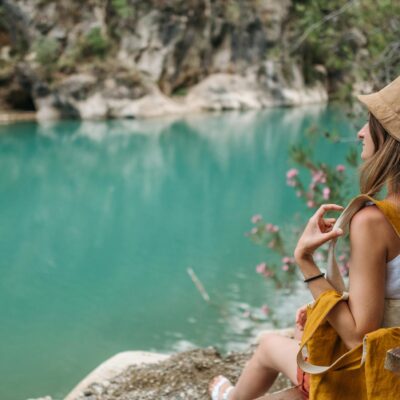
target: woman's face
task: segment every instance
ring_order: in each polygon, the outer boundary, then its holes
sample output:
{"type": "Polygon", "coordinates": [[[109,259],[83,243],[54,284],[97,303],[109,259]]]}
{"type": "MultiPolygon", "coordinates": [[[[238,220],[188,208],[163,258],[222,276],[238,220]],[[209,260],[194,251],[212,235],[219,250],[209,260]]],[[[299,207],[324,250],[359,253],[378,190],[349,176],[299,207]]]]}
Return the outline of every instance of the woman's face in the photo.
{"type": "Polygon", "coordinates": [[[362,160],[366,160],[367,159],[373,155],[375,151],[375,147],[370,133],[369,123],[367,122],[360,130],[357,135],[358,139],[362,140],[362,147],[363,145],[361,156],[362,160]]]}

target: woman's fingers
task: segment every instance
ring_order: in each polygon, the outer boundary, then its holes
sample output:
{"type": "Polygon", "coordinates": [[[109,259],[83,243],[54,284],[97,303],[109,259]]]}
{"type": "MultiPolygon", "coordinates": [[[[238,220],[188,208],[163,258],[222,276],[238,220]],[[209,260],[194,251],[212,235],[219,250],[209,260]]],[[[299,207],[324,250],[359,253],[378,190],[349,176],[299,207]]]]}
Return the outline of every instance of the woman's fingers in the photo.
{"type": "Polygon", "coordinates": [[[334,229],[336,230],[330,229],[329,231],[325,232],[323,232],[324,237],[324,241],[323,243],[329,240],[334,239],[340,236],[344,233],[342,229],[340,228],[334,229]]]}
{"type": "Polygon", "coordinates": [[[304,329],[304,326],[306,322],[306,313],[304,312],[302,312],[299,317],[296,321],[296,325],[300,328],[298,329],[304,329]]]}
{"type": "Polygon", "coordinates": [[[295,324],[297,328],[299,331],[303,331],[306,322],[307,316],[307,304],[304,305],[297,309],[296,314],[295,324]]]}
{"type": "Polygon", "coordinates": [[[328,211],[340,211],[344,209],[344,207],[334,204],[324,204],[320,206],[320,207],[315,213],[313,217],[314,217],[319,220],[320,219],[322,218],[324,214],[328,211]]]}
{"type": "Polygon", "coordinates": [[[336,222],[336,219],[334,218],[324,218],[320,220],[320,222],[327,226],[332,225],[336,222]]]}
{"type": "Polygon", "coordinates": [[[343,234],[342,229],[332,229],[336,220],[335,218],[323,218],[324,214],[329,211],[341,211],[345,208],[336,204],[324,204],[318,209],[310,219],[297,244],[295,251],[296,257],[302,258],[301,257],[312,254],[321,245],[330,240],[334,239],[343,234]]]}
{"type": "Polygon", "coordinates": [[[305,305],[301,307],[296,311],[296,317],[295,321],[297,324],[304,325],[305,320],[306,316],[306,313],[307,305],[305,305]]]}
{"type": "Polygon", "coordinates": [[[316,220],[322,233],[326,233],[327,229],[328,227],[328,229],[333,225],[336,220],[335,218],[323,218],[324,214],[328,211],[340,211],[344,208],[343,207],[335,204],[325,204],[320,206],[320,207],[315,213],[311,219],[312,220],[316,220]]]}
{"type": "Polygon", "coordinates": [[[323,219],[322,222],[323,225],[322,226],[320,225],[321,230],[323,233],[328,231],[332,229],[336,220],[335,218],[326,218],[328,219],[323,219]]]}

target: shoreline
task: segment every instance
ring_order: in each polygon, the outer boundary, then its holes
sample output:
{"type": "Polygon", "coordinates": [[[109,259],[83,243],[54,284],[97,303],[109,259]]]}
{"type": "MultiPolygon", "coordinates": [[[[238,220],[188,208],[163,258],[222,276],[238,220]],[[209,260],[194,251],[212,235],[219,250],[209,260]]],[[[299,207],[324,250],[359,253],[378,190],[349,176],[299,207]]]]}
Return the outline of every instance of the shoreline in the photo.
{"type": "Polygon", "coordinates": [[[314,103],[289,106],[277,104],[275,105],[261,108],[235,109],[214,110],[206,109],[197,109],[185,112],[175,113],[166,113],[158,115],[144,116],[139,116],[134,118],[126,117],[89,118],[40,118],[39,111],[0,111],[0,125],[5,125],[17,122],[37,122],[38,124],[43,123],[55,123],[67,120],[69,121],[90,122],[124,121],[140,121],[165,120],[175,120],[180,118],[194,115],[198,116],[227,114],[232,113],[255,112],[259,112],[272,109],[286,109],[299,110],[303,108],[310,108],[322,109],[331,104],[336,104],[336,102],[318,102],[314,103]]]}
{"type": "Polygon", "coordinates": [[[37,113],[34,111],[11,111],[7,112],[1,111],[0,114],[0,123],[2,124],[6,124],[14,122],[25,121],[37,121],[37,113]]]}

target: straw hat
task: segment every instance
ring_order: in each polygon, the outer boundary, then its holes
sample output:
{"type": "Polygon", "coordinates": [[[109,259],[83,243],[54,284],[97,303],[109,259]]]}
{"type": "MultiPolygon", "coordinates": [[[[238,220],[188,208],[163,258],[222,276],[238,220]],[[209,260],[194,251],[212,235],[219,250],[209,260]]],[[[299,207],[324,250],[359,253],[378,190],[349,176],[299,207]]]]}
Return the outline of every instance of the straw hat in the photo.
{"type": "Polygon", "coordinates": [[[379,91],[368,95],[357,95],[358,98],[379,121],[388,133],[396,139],[400,141],[400,75],[391,83],[379,91]]]}

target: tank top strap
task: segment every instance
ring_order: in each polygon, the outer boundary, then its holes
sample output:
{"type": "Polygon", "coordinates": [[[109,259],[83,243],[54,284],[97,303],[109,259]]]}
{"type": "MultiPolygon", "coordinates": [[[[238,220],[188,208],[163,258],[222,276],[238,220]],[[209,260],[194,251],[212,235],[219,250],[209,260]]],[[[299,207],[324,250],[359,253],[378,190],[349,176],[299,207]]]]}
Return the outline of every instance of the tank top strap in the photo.
{"type": "Polygon", "coordinates": [[[399,237],[400,235],[400,205],[398,205],[390,201],[386,200],[375,200],[374,202],[376,205],[382,212],[386,217],[393,227],[399,237]]]}

